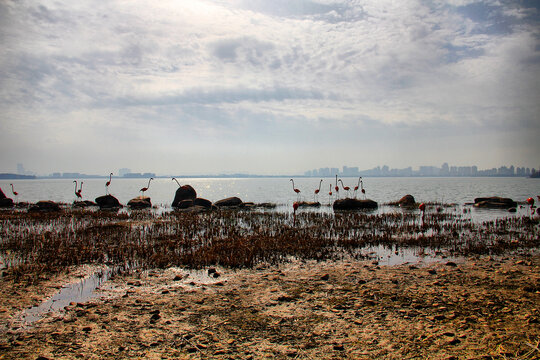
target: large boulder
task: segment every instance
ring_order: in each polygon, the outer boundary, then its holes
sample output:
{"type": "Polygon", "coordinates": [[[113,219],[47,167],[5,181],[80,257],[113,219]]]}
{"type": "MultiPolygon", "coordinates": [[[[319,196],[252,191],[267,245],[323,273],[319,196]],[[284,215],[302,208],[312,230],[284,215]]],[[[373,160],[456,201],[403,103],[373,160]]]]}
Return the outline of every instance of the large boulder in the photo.
{"type": "Polygon", "coordinates": [[[134,209],[141,209],[148,208],[152,207],[152,205],[150,197],[143,197],[141,196],[130,200],[127,205],[131,208],[134,209]]]}
{"type": "Polygon", "coordinates": [[[504,208],[504,209],[517,207],[517,203],[513,200],[509,198],[495,197],[482,197],[474,199],[474,206],[480,208],[504,208]]]}
{"type": "Polygon", "coordinates": [[[29,212],[52,212],[59,211],[61,210],[60,205],[52,201],[48,200],[44,201],[40,201],[28,209],[29,212]]]}
{"type": "Polygon", "coordinates": [[[377,202],[369,199],[363,200],[357,199],[347,198],[345,199],[339,199],[334,202],[333,207],[334,210],[353,210],[372,209],[376,209],[378,206],[377,202]]]}
{"type": "Polygon", "coordinates": [[[401,207],[412,207],[416,205],[416,202],[414,196],[408,194],[404,196],[398,201],[398,205],[401,207]]]}
{"type": "Polygon", "coordinates": [[[105,195],[99,197],[95,199],[95,201],[100,208],[101,209],[108,209],[121,208],[122,206],[118,200],[118,199],[111,195],[105,195]]]}
{"type": "Polygon", "coordinates": [[[215,202],[214,205],[218,207],[235,207],[242,206],[243,204],[242,200],[240,198],[236,197],[228,197],[230,198],[223,199],[215,202]]]}
{"type": "Polygon", "coordinates": [[[179,203],[185,200],[193,200],[197,198],[197,194],[195,190],[192,186],[188,185],[183,185],[178,188],[175,194],[174,201],[173,199],[172,207],[179,207],[179,203]]]}

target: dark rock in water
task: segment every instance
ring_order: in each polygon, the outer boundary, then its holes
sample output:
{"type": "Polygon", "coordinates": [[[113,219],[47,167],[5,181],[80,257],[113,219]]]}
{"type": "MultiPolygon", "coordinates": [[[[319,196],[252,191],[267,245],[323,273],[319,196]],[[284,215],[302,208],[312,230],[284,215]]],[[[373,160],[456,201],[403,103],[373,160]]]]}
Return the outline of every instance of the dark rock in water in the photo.
{"type": "Polygon", "coordinates": [[[6,208],[15,206],[14,205],[13,199],[5,197],[4,198],[0,198],[0,207],[6,208]]]}
{"type": "Polygon", "coordinates": [[[509,207],[508,212],[512,213],[516,213],[517,212],[517,208],[510,208],[509,207]]]}
{"type": "Polygon", "coordinates": [[[197,194],[195,190],[192,186],[188,185],[183,185],[176,190],[174,201],[173,199],[172,207],[178,207],[178,205],[181,201],[186,200],[193,200],[197,198],[197,194]]]}
{"type": "Polygon", "coordinates": [[[232,197],[224,199],[218,201],[214,203],[215,206],[220,207],[227,207],[238,206],[242,206],[243,204],[242,200],[237,197],[232,197]]]}
{"type": "MultiPolygon", "coordinates": [[[[176,207],[175,211],[179,212],[196,213],[201,213],[209,211],[209,208],[197,205],[193,205],[185,208],[177,207],[176,207]]],[[[192,200],[185,200],[186,202],[192,200]]]]}
{"type": "Polygon", "coordinates": [[[74,201],[73,204],[74,207],[82,207],[97,206],[97,204],[89,200],[86,200],[82,201],[74,201]]]}
{"type": "Polygon", "coordinates": [[[185,209],[193,206],[193,204],[194,200],[190,199],[186,199],[188,200],[183,200],[178,203],[175,207],[179,209],[185,209]]]}
{"type": "Polygon", "coordinates": [[[404,196],[398,201],[398,205],[402,207],[412,207],[416,205],[416,202],[414,196],[408,194],[404,196]]]}
{"type": "Polygon", "coordinates": [[[255,207],[264,208],[270,209],[272,208],[276,208],[277,206],[277,204],[273,203],[260,203],[255,205],[257,206],[255,207]]]}
{"type": "Polygon", "coordinates": [[[377,202],[369,199],[363,200],[357,199],[347,198],[345,199],[339,199],[334,202],[333,207],[334,210],[351,210],[372,209],[376,209],[378,206],[377,202]]]}
{"type": "Polygon", "coordinates": [[[474,206],[480,208],[512,208],[517,207],[517,203],[510,198],[492,197],[483,197],[479,198],[474,198],[474,206]]]}
{"type": "Polygon", "coordinates": [[[209,200],[202,198],[197,198],[193,200],[193,205],[196,206],[202,206],[206,208],[211,208],[212,206],[212,202],[209,200]]]}
{"type": "Polygon", "coordinates": [[[118,199],[111,195],[105,195],[99,197],[95,199],[95,201],[100,208],[101,209],[109,209],[120,208],[123,206],[119,203],[118,199]]]}
{"type": "Polygon", "coordinates": [[[319,207],[322,205],[318,202],[307,202],[301,201],[303,202],[298,202],[298,206],[301,207],[319,207]]]}
{"type": "Polygon", "coordinates": [[[152,207],[152,205],[150,197],[139,197],[132,199],[128,202],[128,206],[131,208],[136,209],[142,209],[152,207]]]}
{"type": "Polygon", "coordinates": [[[61,210],[60,205],[52,201],[48,200],[49,201],[40,201],[28,209],[29,212],[48,212],[59,211],[61,210]]]}
{"type": "Polygon", "coordinates": [[[3,192],[1,188],[0,189],[0,199],[4,199],[8,197],[3,193],[3,192]]]}

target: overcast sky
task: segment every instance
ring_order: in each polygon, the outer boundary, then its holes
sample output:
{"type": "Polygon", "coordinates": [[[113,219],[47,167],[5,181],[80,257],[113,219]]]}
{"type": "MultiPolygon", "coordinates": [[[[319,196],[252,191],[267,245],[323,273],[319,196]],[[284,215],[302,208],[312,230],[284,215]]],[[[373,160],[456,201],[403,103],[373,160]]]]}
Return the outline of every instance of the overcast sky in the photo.
{"type": "Polygon", "coordinates": [[[106,174],[125,167],[135,172],[155,172],[159,174],[209,174],[237,172],[264,174],[300,173],[311,168],[353,166],[366,169],[385,164],[394,167],[429,165],[478,165],[480,169],[504,165],[540,167],[540,6],[538,1],[470,0],[431,1],[351,0],[280,0],[56,1],[0,0],[0,172],[15,172],[17,163],[23,163],[26,169],[43,174],[58,171],[106,174]]]}

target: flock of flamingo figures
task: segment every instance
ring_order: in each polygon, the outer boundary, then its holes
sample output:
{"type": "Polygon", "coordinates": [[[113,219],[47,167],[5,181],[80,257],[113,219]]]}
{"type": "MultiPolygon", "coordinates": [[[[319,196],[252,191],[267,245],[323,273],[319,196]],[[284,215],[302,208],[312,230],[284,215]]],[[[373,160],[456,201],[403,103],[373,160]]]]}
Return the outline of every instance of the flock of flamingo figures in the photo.
{"type": "MultiPolygon", "coordinates": [[[[337,197],[339,198],[339,191],[340,189],[338,185],[340,183],[343,190],[347,192],[347,196],[350,196],[350,192],[351,188],[349,186],[345,186],[342,179],[338,179],[338,175],[336,175],[336,180],[334,189],[337,197]]],[[[360,189],[365,201],[366,197],[366,190],[364,189],[362,177],[359,177],[357,186],[354,187],[354,197],[356,199],[358,190],[360,189]]],[[[321,189],[322,184],[324,179],[321,179],[318,187],[314,192],[314,202],[316,202],[321,189]]],[[[297,196],[297,201],[300,196],[301,190],[295,187],[294,183],[294,179],[290,179],[290,182],[292,182],[292,187],[297,196]]],[[[332,188],[332,184],[329,184],[329,191],[328,193],[330,199],[333,195],[332,188]]]]}

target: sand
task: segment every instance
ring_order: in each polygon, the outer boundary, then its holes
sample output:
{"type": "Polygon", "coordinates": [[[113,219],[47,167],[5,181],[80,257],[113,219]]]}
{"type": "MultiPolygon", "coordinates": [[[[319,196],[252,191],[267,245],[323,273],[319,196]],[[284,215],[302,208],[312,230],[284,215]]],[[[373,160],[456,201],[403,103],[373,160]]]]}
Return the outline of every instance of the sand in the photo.
{"type": "Polygon", "coordinates": [[[20,322],[22,311],[45,300],[57,292],[61,284],[72,282],[96,269],[88,266],[73,268],[59,274],[25,274],[17,278],[8,272],[0,280],[0,359],[248,359],[540,359],[540,256],[486,257],[471,258],[458,263],[442,260],[436,263],[392,266],[383,266],[371,261],[295,262],[274,266],[259,266],[254,269],[236,270],[216,268],[218,275],[173,268],[118,275],[100,287],[101,296],[82,304],[72,304],[63,310],[50,313],[29,326],[20,322]]]}

